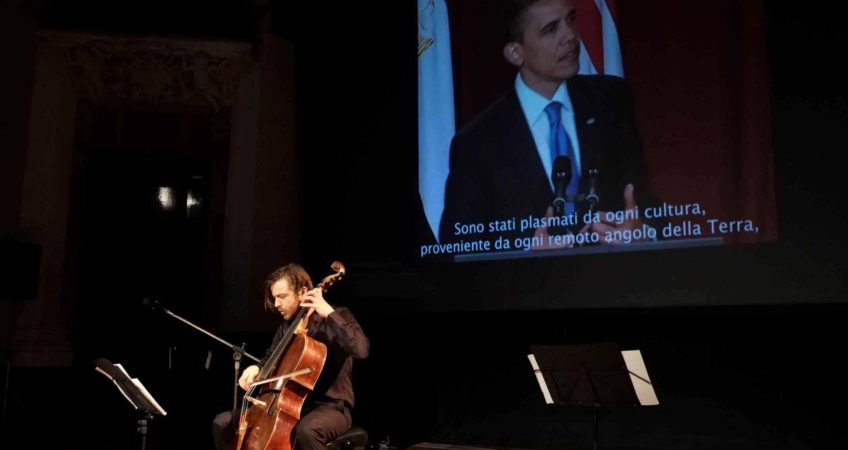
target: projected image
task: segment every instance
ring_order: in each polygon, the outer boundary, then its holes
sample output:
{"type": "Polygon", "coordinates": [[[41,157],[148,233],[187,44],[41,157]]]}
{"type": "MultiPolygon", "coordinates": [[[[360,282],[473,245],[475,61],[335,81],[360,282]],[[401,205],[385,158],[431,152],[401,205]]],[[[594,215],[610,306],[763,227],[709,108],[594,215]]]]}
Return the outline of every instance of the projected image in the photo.
{"type": "Polygon", "coordinates": [[[419,189],[429,229],[420,239],[420,259],[466,261],[771,242],[777,239],[763,5],[724,1],[693,5],[670,1],[617,2],[613,0],[418,0],[419,189]]]}

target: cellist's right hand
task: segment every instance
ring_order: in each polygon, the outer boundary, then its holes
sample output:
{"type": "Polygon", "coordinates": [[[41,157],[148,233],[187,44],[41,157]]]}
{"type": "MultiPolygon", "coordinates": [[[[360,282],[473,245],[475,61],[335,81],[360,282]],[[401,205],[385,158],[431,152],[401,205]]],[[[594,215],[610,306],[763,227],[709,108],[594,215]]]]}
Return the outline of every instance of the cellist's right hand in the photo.
{"type": "Polygon", "coordinates": [[[248,390],[259,374],[260,370],[259,366],[255,365],[251,365],[244,369],[244,370],[238,381],[241,388],[245,390],[248,390]]]}

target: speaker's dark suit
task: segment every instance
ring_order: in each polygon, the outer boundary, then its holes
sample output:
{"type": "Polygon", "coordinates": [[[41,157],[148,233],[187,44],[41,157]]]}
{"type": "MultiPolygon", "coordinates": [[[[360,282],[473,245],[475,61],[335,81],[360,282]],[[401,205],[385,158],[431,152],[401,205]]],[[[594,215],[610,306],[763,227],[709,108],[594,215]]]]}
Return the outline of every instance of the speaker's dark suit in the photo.
{"type": "MultiPolygon", "coordinates": [[[[450,144],[450,171],[446,186],[445,207],[442,217],[439,236],[441,243],[461,239],[453,233],[455,224],[483,223],[488,230],[488,223],[495,220],[508,220],[514,217],[519,221],[526,216],[544,217],[555,196],[549,183],[550,175],[545,170],[514,89],[512,89],[457,133],[450,144]]],[[[623,209],[623,188],[629,183],[634,183],[638,205],[649,201],[645,194],[640,143],[634,123],[632,97],[623,79],[607,76],[584,76],[578,75],[567,80],[566,84],[573,108],[582,164],[581,193],[586,193],[589,168],[599,170],[599,209],[609,211],[623,209]]],[[[522,235],[532,235],[532,229],[522,235]]]]}

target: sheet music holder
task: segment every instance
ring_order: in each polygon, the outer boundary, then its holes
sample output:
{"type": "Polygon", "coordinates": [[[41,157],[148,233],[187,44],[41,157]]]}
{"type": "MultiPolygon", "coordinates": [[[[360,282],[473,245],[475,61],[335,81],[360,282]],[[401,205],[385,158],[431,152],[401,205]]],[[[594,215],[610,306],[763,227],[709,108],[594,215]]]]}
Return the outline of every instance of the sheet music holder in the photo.
{"type": "Polygon", "coordinates": [[[659,404],[639,350],[621,351],[616,343],[602,343],[600,344],[544,346],[531,346],[531,353],[528,357],[546,403],[551,404],[594,407],[594,449],[598,449],[598,419],[601,406],[647,406],[659,404]]]}
{"type": "Polygon", "coordinates": [[[137,431],[141,434],[142,440],[141,446],[142,450],[146,449],[146,438],[149,421],[153,419],[156,415],[165,416],[167,413],[144,386],[137,378],[132,378],[124,368],[119,364],[114,364],[104,358],[95,359],[95,370],[110,379],[124,397],[140,414],[137,431]]]}

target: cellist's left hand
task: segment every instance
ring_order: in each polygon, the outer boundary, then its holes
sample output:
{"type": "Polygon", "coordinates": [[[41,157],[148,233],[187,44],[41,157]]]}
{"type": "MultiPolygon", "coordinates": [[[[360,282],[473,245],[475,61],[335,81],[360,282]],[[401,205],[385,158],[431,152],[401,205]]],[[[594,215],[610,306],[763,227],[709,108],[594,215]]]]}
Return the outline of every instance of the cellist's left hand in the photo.
{"type": "Polygon", "coordinates": [[[320,288],[314,288],[302,296],[300,306],[305,307],[312,308],[317,314],[323,318],[325,318],[334,311],[333,307],[327,303],[323,296],[323,290],[320,288]]]}

